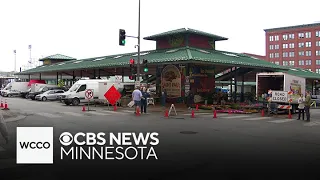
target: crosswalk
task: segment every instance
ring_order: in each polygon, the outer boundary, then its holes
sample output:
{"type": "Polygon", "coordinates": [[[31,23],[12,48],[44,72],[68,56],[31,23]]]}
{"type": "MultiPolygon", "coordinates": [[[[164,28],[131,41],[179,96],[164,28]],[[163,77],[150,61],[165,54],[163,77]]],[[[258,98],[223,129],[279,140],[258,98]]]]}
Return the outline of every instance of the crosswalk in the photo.
{"type": "Polygon", "coordinates": [[[65,116],[83,117],[84,116],[102,116],[119,115],[123,115],[132,114],[132,111],[128,112],[122,111],[95,111],[77,112],[73,112],[69,111],[71,112],[58,112],[54,113],[42,112],[31,113],[34,115],[40,116],[48,118],[61,118],[65,116]]]}
{"type": "MultiPolygon", "coordinates": [[[[302,122],[304,127],[319,126],[320,128],[320,121],[315,121],[307,122],[299,121],[295,119],[287,119],[283,117],[264,117],[258,116],[255,114],[232,114],[222,113],[218,113],[217,115],[217,119],[228,120],[233,120],[252,121],[259,121],[269,123],[279,124],[286,123],[302,122]]],[[[209,118],[213,118],[213,113],[196,113],[195,115],[196,119],[198,117],[209,118]]],[[[191,116],[190,112],[186,114],[182,114],[185,116],[191,116]]]]}

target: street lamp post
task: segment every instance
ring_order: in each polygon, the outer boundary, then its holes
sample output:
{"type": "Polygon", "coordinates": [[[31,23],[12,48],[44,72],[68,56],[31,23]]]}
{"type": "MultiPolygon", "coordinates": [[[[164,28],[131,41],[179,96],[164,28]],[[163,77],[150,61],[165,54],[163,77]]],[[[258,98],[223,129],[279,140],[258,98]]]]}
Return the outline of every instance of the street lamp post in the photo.
{"type": "Polygon", "coordinates": [[[16,50],[14,50],[14,57],[15,55],[14,59],[15,57],[14,62],[14,72],[16,72],[16,50]]]}

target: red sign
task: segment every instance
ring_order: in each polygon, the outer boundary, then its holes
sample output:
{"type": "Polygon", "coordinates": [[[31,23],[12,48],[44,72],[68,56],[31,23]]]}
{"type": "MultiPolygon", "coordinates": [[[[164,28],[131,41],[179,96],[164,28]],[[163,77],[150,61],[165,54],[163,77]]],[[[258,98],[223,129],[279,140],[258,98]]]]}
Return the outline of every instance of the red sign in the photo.
{"type": "Polygon", "coordinates": [[[104,95],[104,97],[108,100],[111,105],[115,105],[117,101],[121,98],[121,94],[118,91],[113,85],[104,95]]]}

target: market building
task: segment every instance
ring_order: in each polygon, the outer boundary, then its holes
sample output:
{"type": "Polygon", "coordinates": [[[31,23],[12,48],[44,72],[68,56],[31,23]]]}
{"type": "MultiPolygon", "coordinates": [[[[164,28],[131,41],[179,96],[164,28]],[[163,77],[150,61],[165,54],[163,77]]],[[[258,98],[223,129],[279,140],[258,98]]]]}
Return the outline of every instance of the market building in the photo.
{"type": "MultiPolygon", "coordinates": [[[[269,72],[278,71],[301,75],[307,78],[316,79],[320,79],[320,75],[311,72],[298,69],[292,71],[289,67],[277,65],[245,54],[216,50],[216,41],[228,40],[228,38],[188,28],[183,28],[175,30],[166,32],[146,37],[143,39],[148,40],[156,41],[156,49],[142,52],[140,53],[141,61],[144,59],[148,60],[148,67],[149,71],[147,73],[141,72],[144,78],[143,82],[156,84],[157,95],[160,95],[163,90],[167,90],[168,101],[177,103],[181,102],[185,102],[186,98],[190,92],[201,97],[199,101],[206,100],[212,103],[212,98],[216,91],[217,82],[226,86],[226,82],[229,82],[231,99],[245,101],[244,93],[245,82],[255,82],[256,72],[269,72]]],[[[129,64],[130,59],[137,59],[137,52],[132,53],[120,54],[82,59],[77,59],[58,54],[41,59],[44,62],[42,66],[18,73],[19,78],[27,81],[31,79],[46,79],[58,84],[59,82],[63,81],[70,84],[83,77],[88,77],[94,79],[109,76],[121,75],[123,81],[129,80],[128,76],[132,76],[129,64]]]]}

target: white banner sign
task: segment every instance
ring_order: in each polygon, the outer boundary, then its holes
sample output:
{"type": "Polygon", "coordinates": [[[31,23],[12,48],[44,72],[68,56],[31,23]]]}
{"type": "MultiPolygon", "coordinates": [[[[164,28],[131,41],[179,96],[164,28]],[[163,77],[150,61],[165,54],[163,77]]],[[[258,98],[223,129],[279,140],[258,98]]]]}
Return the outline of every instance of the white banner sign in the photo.
{"type": "Polygon", "coordinates": [[[288,101],[288,92],[284,91],[272,91],[272,102],[282,102],[287,103],[288,101]]]}

